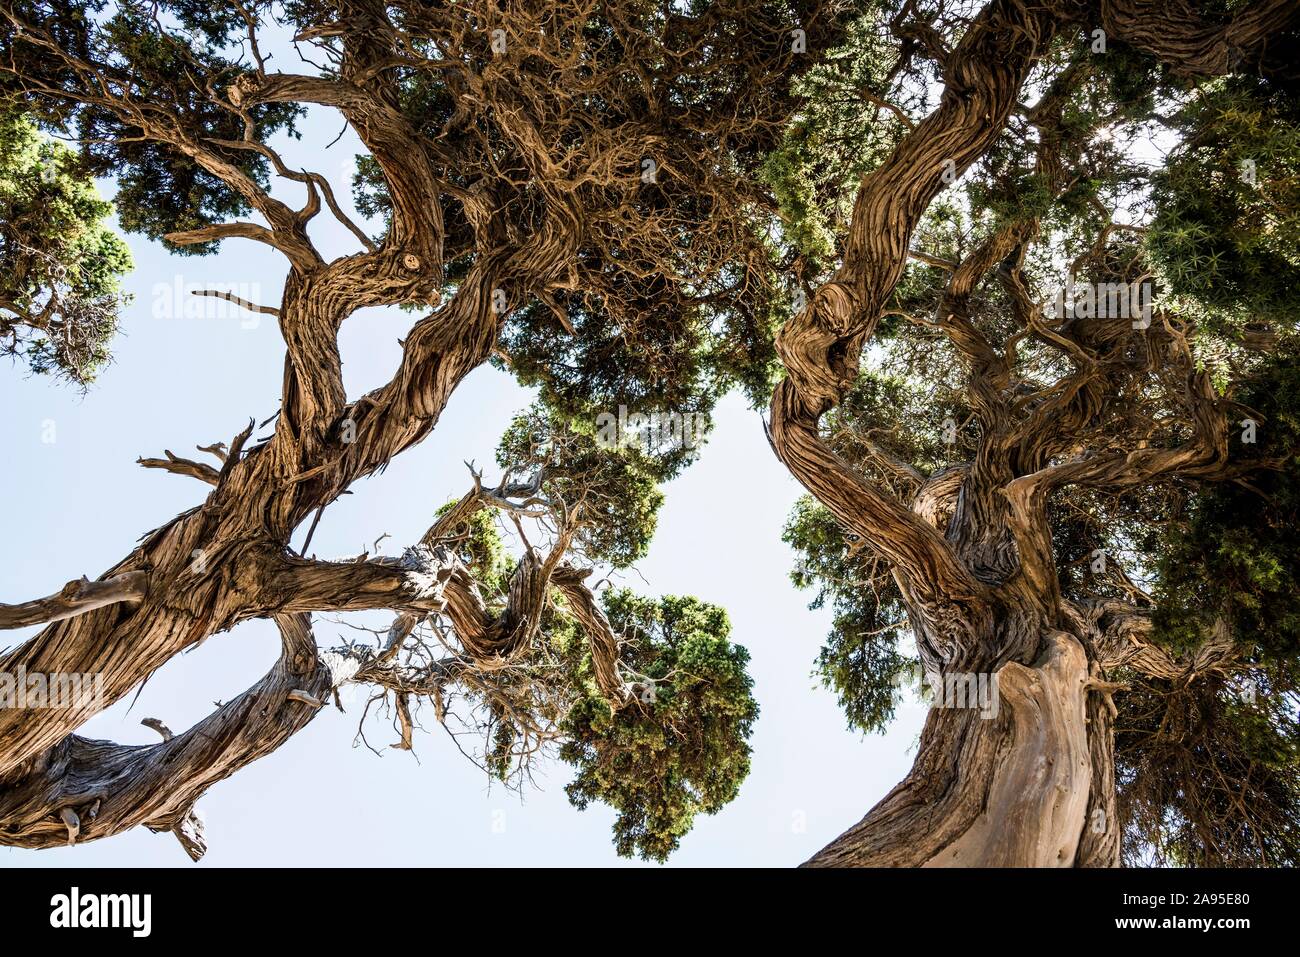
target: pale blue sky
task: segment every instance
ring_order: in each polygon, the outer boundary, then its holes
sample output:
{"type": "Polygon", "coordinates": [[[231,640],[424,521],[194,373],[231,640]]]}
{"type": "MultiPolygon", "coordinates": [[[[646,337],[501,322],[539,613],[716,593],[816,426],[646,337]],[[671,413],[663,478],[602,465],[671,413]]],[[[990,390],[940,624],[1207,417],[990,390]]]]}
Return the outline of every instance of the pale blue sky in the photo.
{"type": "MultiPolygon", "coordinates": [[[[50,593],[81,574],[94,578],[129,552],[140,536],[202,500],[206,485],[136,465],[136,457],[192,453],[195,445],[229,440],[254,415],[261,421],[277,409],[284,351],[273,320],[241,313],[208,319],[171,315],[156,287],[240,283],[262,303],[277,304],[286,263],[266,247],[233,239],[208,258],[175,257],[140,237],[127,237],[137,261],[115,362],[86,396],[14,368],[0,368],[0,446],[8,453],[0,474],[5,548],[0,556],[0,601],[15,602],[50,593]]],[[[670,486],[651,553],[621,583],[647,594],[690,593],[728,609],[734,640],[748,647],[761,714],[753,740],[753,769],[737,800],[713,817],[701,818],[669,865],[790,865],[799,863],[857,820],[906,773],[924,712],[916,702],[904,706],[889,735],[865,738],[848,731],[832,696],[809,676],[830,612],[812,612],[787,578],[793,559],[779,532],[800,490],[768,448],[759,414],[731,395],[716,409],[713,432],[698,462],[670,486]]],[[[417,735],[415,755],[352,746],[360,709],[341,715],[331,707],[278,751],[215,787],[201,802],[210,850],[201,865],[607,865],[619,862],[609,839],[613,812],[601,806],[579,813],[562,793],[569,769],[556,762],[542,768],[541,789],[517,794],[489,783],[427,715],[427,733],[417,735]]],[[[433,436],[327,509],[311,548],[321,558],[356,554],[385,532],[389,555],[419,539],[437,506],[468,489],[467,458],[493,471],[493,450],[510,417],[529,403],[529,394],[507,376],[484,366],[463,382],[433,436]]],[[[150,680],[129,716],[123,701],[89,723],[82,733],[134,744],[158,740],[139,720],[155,716],[179,732],[257,680],[277,657],[278,638],[270,622],[251,622],[173,660],[150,680]]],[[[351,317],[340,335],[346,385],[352,398],[386,380],[397,366],[400,339],[416,317],[396,310],[370,310],[351,317]]],[[[191,865],[174,838],[141,830],[75,848],[34,852],[0,848],[0,866],[191,865]]],[[[354,139],[326,148],[342,124],[336,116],[314,110],[303,123],[303,142],[285,146],[286,160],[327,174],[344,204],[354,139]]],[[[313,236],[327,257],[354,251],[352,236],[322,215],[313,236]]],[[[380,748],[397,740],[386,719],[370,721],[370,742],[380,748]]],[[[327,647],[350,635],[338,625],[317,621],[317,641],[327,647]]],[[[35,633],[35,629],[0,634],[0,650],[35,633]]]]}

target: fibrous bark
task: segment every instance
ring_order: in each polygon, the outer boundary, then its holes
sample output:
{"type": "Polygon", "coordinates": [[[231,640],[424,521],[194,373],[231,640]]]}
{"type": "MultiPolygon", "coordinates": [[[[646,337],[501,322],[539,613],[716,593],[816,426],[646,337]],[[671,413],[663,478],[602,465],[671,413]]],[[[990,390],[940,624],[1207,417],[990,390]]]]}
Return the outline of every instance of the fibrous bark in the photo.
{"type": "MultiPolygon", "coordinates": [[[[458,384],[496,353],[510,315],[536,300],[551,307],[570,336],[568,309],[596,308],[627,323],[657,304],[641,293],[658,288],[681,317],[716,295],[722,274],[759,248],[746,224],[707,212],[755,195],[732,174],[736,155],[749,164],[789,113],[788,77],[772,69],[758,82],[717,86],[712,108],[677,110],[684,88],[697,89],[691,56],[734,32],[737,10],[659,24],[676,46],[651,69],[622,53],[646,42],[634,21],[611,9],[599,38],[588,31],[593,5],[343,3],[334,22],[298,24],[299,51],[312,46],[330,66],[300,73],[262,51],[263,7],[236,3],[229,22],[238,62],[132,8],[104,11],[126,34],[107,35],[97,13],[11,1],[1,4],[0,94],[51,127],[97,132],[126,153],[140,144],[220,197],[213,205],[256,213],[259,222],[231,219],[172,229],[160,237],[178,248],[249,239],[282,253],[290,266],[278,305],[225,299],[275,319],[287,348],[280,406],[256,438],[254,421],[228,442],[209,446],[215,465],[172,454],[139,462],[206,485],[203,502],[155,530],[95,581],[81,580],[48,599],[0,607],[0,627],[47,626],[0,658],[3,674],[94,673],[103,696],[40,712],[0,708],[0,843],[32,847],[101,838],[137,825],[175,832],[192,856],[203,847],[189,812],[205,788],[274,749],[308,721],[340,680],[366,680],[395,697],[404,747],[410,746],[412,696],[430,695],[441,714],[443,689],[459,684],[505,708],[493,678],[536,649],[542,618],[563,603],[588,637],[596,682],[612,709],[628,705],[634,692],[619,670],[619,640],[565,551],[587,520],[583,503],[552,501],[536,487],[477,488],[401,558],[324,562],[292,547],[293,536],[353,485],[431,434],[458,384]],[[253,618],[275,618],[285,635],[284,657],[263,681],[195,727],[145,749],[84,740],[73,732],[95,713],[124,697],[177,654],[253,618]],[[382,238],[372,238],[343,212],[325,176],[292,168],[266,140],[276,108],[309,105],[335,110],[355,131],[370,158],[386,221],[382,238]],[[543,516],[555,533],[549,550],[526,547],[499,606],[486,603],[447,530],[483,507],[543,516]],[[395,304],[426,308],[404,337],[400,362],[389,382],[355,399],[344,388],[337,334],[358,310],[395,304]],[[310,635],[309,614],[388,609],[397,615],[380,652],[335,651],[322,666],[310,635]],[[359,251],[327,262],[308,235],[308,224],[327,210],[359,243],[359,251]],[[412,652],[430,627],[457,650],[431,665],[412,652]],[[271,193],[260,174],[289,181],[304,199],[298,209],[271,193]],[[659,195],[684,185],[697,211],[686,219],[659,195]],[[663,160],[663,182],[649,192],[639,174],[650,155],[663,160]],[[583,108],[598,100],[609,123],[593,124],[583,108]],[[748,130],[730,131],[732,115],[747,115],[748,130]],[[139,33],[154,46],[124,52],[139,33]],[[421,114],[420,85],[436,100],[421,114]]],[[[790,64],[794,58],[780,37],[761,55],[790,64]]],[[[811,3],[806,26],[815,32],[826,11],[811,3]]],[[[536,734],[550,742],[562,708],[536,734]]],[[[200,199],[185,224],[208,216],[200,199]]],[[[86,156],[105,145],[87,133],[86,156]]]]}
{"type": "MultiPolygon", "coordinates": [[[[1297,22],[1294,4],[1264,2],[1241,9],[1226,23],[1213,23],[1188,9],[1145,3],[1040,4],[992,0],[970,20],[952,50],[929,44],[945,84],[937,110],[908,126],[892,153],[864,179],[857,193],[839,267],[777,335],[786,376],[771,401],[770,438],[778,458],[857,543],[888,563],[927,674],[991,677],[1002,694],[997,717],[939,703],[929,712],[913,771],[857,824],[808,861],[812,866],[1113,866],[1119,863],[1111,695],[1121,689],[1105,672],[1122,667],[1180,679],[1232,666],[1232,641],[1213,634],[1191,656],[1179,659],[1149,643],[1149,609],[1121,601],[1080,606],[1062,595],[1047,509],[1054,494],[1071,487],[1113,492],[1187,479],[1227,480],[1257,466],[1230,462],[1228,409],[1169,316],[1138,332],[1128,318],[1046,318],[1024,281],[1024,250],[1040,228],[1037,214],[1006,221],[957,262],[914,253],[909,244],[922,215],[941,190],[988,149],[1017,110],[1038,132],[1036,171],[1054,197],[1068,186],[1062,159],[1061,104],[1091,67],[1076,59],[1031,107],[1019,102],[1028,77],[1055,38],[1100,24],[1106,31],[1194,76],[1276,64],[1267,46],[1274,32],[1297,22]],[[973,461],[926,477],[871,450],[875,464],[913,490],[910,499],[860,473],[832,449],[819,424],[857,382],[860,360],[911,255],[951,274],[930,328],[943,335],[967,364],[967,399],[981,435],[973,461]],[[1182,435],[1169,445],[1089,449],[1089,432],[1113,412],[1121,385],[1146,376],[1168,377],[1182,435]],[[969,317],[972,290],[991,273],[1006,288],[1020,329],[1007,343],[990,341],[969,317]],[[1018,341],[1026,337],[1059,351],[1076,371],[1029,398],[1014,376],[1018,341]],[[1121,358],[1136,340],[1136,360],[1121,358]]],[[[926,30],[920,13],[903,34],[926,30]]]]}
{"type": "MultiPolygon", "coordinates": [[[[257,12],[235,5],[249,57],[214,67],[186,45],[176,76],[133,76],[85,17],[4,1],[3,93],[57,126],[76,114],[125,146],[142,142],[222,185],[226,203],[261,221],[184,222],[163,237],[178,248],[249,239],[282,253],[290,265],[280,304],[236,303],[275,318],[287,349],[280,410],[211,450],[216,465],[171,454],[139,463],[203,483],[203,502],[154,531],[104,574],[37,601],[0,606],[0,626],[47,625],[0,659],[0,672],[97,674],[104,698],[37,714],[0,708],[0,843],[38,847],[105,837],[138,824],[175,833],[192,857],[203,849],[192,806],[210,785],[275,748],[305,724],[342,680],[365,680],[395,701],[402,748],[411,748],[413,698],[428,696],[442,716],[447,688],[467,686],[504,713],[517,703],[498,681],[535,650],[543,618],[561,604],[588,638],[594,682],[611,709],[629,706],[639,688],[619,667],[619,641],[566,551],[583,519],[570,502],[540,500],[556,531],[550,549],[527,547],[492,608],[455,548],[456,529],[485,507],[527,512],[541,489],[535,482],[474,489],[401,557],[324,563],[291,546],[294,534],[351,487],[430,434],[461,380],[499,351],[510,312],[541,302],[568,337],[593,312],[620,334],[739,301],[746,319],[765,248],[744,211],[769,208],[755,164],[794,112],[786,81],[799,69],[787,24],[750,25],[745,5],[661,18],[656,38],[617,5],[354,3],[298,34],[330,61],[317,75],[286,72],[259,51],[257,12]],[[248,619],[271,617],[282,628],[283,656],[266,679],[192,729],[142,749],[84,740],[74,732],[99,709],[121,699],[177,654],[248,619]],[[372,159],[387,231],[375,240],[345,216],[324,176],[291,168],[265,140],[258,118],[290,104],[331,108],[352,127],[372,159]],[[390,304],[427,307],[405,337],[397,370],[388,383],[354,400],[344,389],[338,331],[356,311],[390,304]],[[396,614],[379,650],[316,652],[309,614],[373,609],[396,614]],[[308,224],[326,209],[357,239],[358,252],[327,262],[309,238],[308,224]],[[295,184],[305,198],[298,209],[269,192],[259,169],[295,184]],[[631,197],[647,159],[664,176],[663,191],[631,197]],[[432,658],[420,634],[444,626],[455,650],[432,658]],[[729,84],[704,110],[689,106],[716,72],[729,84]],[[749,49],[716,53],[739,35],[749,49]]],[[[1076,61],[1027,106],[1028,82],[1055,42],[1097,28],[1195,78],[1244,68],[1268,77],[1288,75],[1270,39],[1296,26],[1295,4],[1266,0],[1217,19],[1182,3],[992,0],[979,9],[941,12],[953,45],[918,4],[902,4],[894,21],[906,53],[932,59],[944,86],[936,110],[917,120],[873,90],[862,98],[903,125],[903,135],[858,189],[837,270],[780,330],[775,347],[786,372],[771,401],[770,438],[778,458],[847,531],[890,567],[928,673],[995,675],[1006,702],[996,716],[936,707],[910,777],[812,864],[1106,865],[1117,862],[1110,668],[1183,678],[1230,667],[1232,644],[1216,633],[1184,660],[1148,643],[1149,609],[1140,602],[1080,602],[1063,596],[1046,512],[1062,490],[1109,491],[1239,474],[1228,454],[1228,410],[1188,345],[1188,326],[1167,314],[1137,335],[1126,319],[1044,315],[1025,269],[1026,248],[1042,228],[1039,212],[1011,217],[955,260],[911,249],[918,222],[943,189],[991,149],[1016,115],[1037,133],[1035,172],[1053,199],[1070,189],[1063,98],[1090,68],[1076,61]],[[932,321],[968,367],[968,403],[981,437],[973,459],[927,476],[880,448],[872,454],[909,493],[875,483],[834,451],[820,427],[850,389],[910,257],[951,274],[932,321]],[[1130,430],[1161,438],[1118,447],[1103,428],[1132,381],[1157,380],[1170,422],[1147,417],[1130,430]],[[973,317],[976,289],[995,274],[1017,329],[1008,341],[989,340],[973,317]],[[1054,352],[1068,373],[1048,383],[1016,378],[1016,348],[1028,341],[1054,352]]],[[[798,4],[802,34],[837,20],[837,5],[798,4]]],[[[554,720],[530,727],[528,747],[553,739],[554,720]]],[[[693,352],[697,327],[670,337],[693,352]]]]}

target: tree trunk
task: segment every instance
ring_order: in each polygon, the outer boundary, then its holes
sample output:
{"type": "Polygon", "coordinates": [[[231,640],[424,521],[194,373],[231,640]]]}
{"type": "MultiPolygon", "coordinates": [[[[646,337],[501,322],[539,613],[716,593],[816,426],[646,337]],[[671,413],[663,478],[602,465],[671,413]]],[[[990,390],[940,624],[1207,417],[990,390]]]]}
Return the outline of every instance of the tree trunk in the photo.
{"type": "Polygon", "coordinates": [[[1117,864],[1118,842],[1114,835],[1110,717],[1100,701],[1089,700],[1090,670],[1084,646],[1066,631],[1049,631],[1042,639],[1043,652],[1031,667],[1013,662],[1004,665],[987,680],[993,698],[976,702],[953,700],[951,682],[940,688],[923,732],[919,754],[909,775],[858,823],[809,860],[806,866],[899,866],[1060,867],[1117,864]]]}

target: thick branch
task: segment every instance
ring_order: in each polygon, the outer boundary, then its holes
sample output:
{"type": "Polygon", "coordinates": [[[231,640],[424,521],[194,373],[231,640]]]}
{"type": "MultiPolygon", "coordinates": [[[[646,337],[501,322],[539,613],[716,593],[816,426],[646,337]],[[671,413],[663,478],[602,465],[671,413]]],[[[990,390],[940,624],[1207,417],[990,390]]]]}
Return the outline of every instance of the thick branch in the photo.
{"type": "Polygon", "coordinates": [[[0,793],[0,844],[31,848],[59,846],[68,842],[69,829],[62,820],[65,814],[75,814],[79,820],[78,843],[110,836],[142,824],[154,831],[178,831],[183,845],[192,856],[203,851],[202,837],[190,814],[195,803],[211,786],[278,748],[315,717],[316,709],[289,698],[296,691],[324,699],[332,687],[330,671],[319,662],[306,615],[277,617],[282,637],[282,652],[274,668],[257,684],[185,732],[150,746],[123,745],[71,735],[6,778],[0,793]]]}
{"type": "Polygon", "coordinates": [[[1107,671],[1119,668],[1132,669],[1150,677],[1171,680],[1185,679],[1215,671],[1230,670],[1239,657],[1240,651],[1225,622],[1218,620],[1196,647],[1180,655],[1175,655],[1151,641],[1153,626],[1150,609],[1142,609],[1119,600],[1097,600],[1076,610],[1067,606],[1067,611],[1093,634],[1094,652],[1099,666],[1107,671]]]}
{"type": "Polygon", "coordinates": [[[323,611],[353,611],[383,608],[408,611],[421,614],[445,608],[444,588],[458,564],[453,557],[442,551],[436,552],[423,548],[412,548],[399,560],[374,559],[350,562],[310,561],[283,554],[261,577],[263,588],[262,603],[280,613],[323,611]]]}
{"type": "Polygon", "coordinates": [[[613,708],[618,709],[629,701],[631,689],[623,680],[618,671],[619,643],[606,616],[595,600],[595,596],[584,582],[590,571],[563,566],[552,575],[552,582],[565,597],[569,611],[586,632],[592,655],[593,669],[598,687],[613,708]]]}
{"type": "Polygon", "coordinates": [[[1051,13],[1040,8],[1027,10],[1013,0],[995,0],[983,9],[946,62],[946,86],[939,108],[902,139],[892,155],[864,181],[856,200],[843,263],[833,280],[818,290],[807,307],[781,327],[777,347],[789,377],[777,389],[772,402],[771,437],[775,452],[796,478],[867,544],[891,562],[908,590],[921,601],[964,601],[983,591],[932,526],[861,480],[822,444],[817,427],[822,414],[838,402],[856,379],[861,350],[874,331],[884,305],[906,266],[912,232],[929,203],[945,187],[945,171],[959,172],[980,156],[994,141],[1016,101],[1021,85],[1055,29],[1051,13]]]}
{"type": "Polygon", "coordinates": [[[1190,77],[1220,76],[1252,66],[1268,74],[1279,70],[1295,71],[1294,54],[1288,54],[1282,36],[1300,22],[1300,7],[1292,0],[1259,0],[1237,11],[1226,23],[1207,20],[1196,4],[1183,0],[1100,0],[1101,24],[1108,34],[1168,64],[1177,72],[1190,77]]]}
{"type": "Polygon", "coordinates": [[[84,577],[70,582],[54,595],[15,605],[0,604],[0,629],[8,629],[68,619],[105,606],[123,602],[136,602],[142,599],[147,591],[149,576],[147,571],[130,571],[105,579],[92,582],[84,577]]]}

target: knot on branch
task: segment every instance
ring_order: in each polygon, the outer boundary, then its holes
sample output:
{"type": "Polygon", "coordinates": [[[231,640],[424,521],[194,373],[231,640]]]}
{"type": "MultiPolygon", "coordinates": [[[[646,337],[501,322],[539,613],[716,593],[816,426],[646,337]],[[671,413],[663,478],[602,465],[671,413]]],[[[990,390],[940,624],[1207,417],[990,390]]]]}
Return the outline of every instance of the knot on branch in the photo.
{"type": "Polygon", "coordinates": [[[150,717],[141,720],[141,725],[149,728],[157,732],[161,737],[164,742],[169,741],[175,736],[171,729],[159,719],[150,717]]]}
{"type": "Polygon", "coordinates": [[[75,845],[81,829],[81,824],[80,817],[74,809],[68,807],[61,810],[59,814],[61,820],[67,828],[68,837],[67,842],[69,846],[75,845]]]}
{"type": "Polygon", "coordinates": [[[257,79],[253,74],[246,74],[240,76],[226,88],[226,95],[229,102],[237,108],[242,107],[256,89],[257,79]]]}
{"type": "Polygon", "coordinates": [[[59,599],[70,599],[80,597],[88,584],[89,580],[84,574],[81,578],[72,580],[65,584],[58,594],[59,599]]]}
{"type": "Polygon", "coordinates": [[[412,598],[417,599],[421,605],[442,602],[445,586],[453,575],[458,563],[453,553],[441,546],[433,547],[422,544],[405,549],[398,565],[406,571],[405,579],[412,598]]]}
{"type": "Polygon", "coordinates": [[[777,350],[791,378],[810,407],[822,407],[837,402],[841,394],[857,377],[860,346],[871,330],[856,320],[859,312],[857,295],[847,283],[829,282],[818,288],[804,309],[782,326],[777,336],[777,350]]]}

